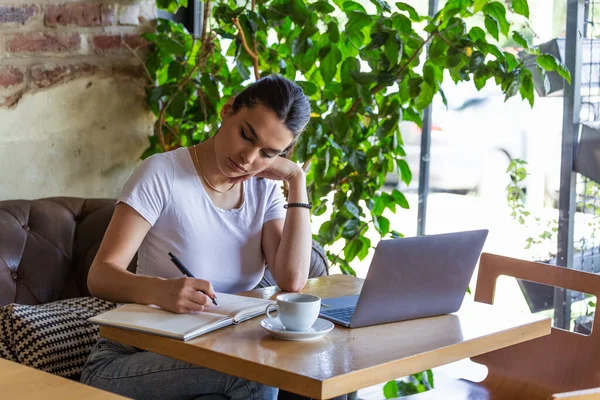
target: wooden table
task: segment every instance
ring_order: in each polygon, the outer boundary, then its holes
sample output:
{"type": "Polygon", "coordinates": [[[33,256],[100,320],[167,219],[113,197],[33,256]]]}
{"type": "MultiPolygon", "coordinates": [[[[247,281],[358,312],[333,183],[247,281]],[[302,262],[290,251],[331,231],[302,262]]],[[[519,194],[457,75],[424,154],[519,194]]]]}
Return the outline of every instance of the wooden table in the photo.
{"type": "Polygon", "coordinates": [[[113,400],[124,399],[126,398],[82,384],[78,382],[0,358],[0,398],[7,399],[26,399],[30,400],[41,399],[58,399],[62,400],[66,399],[113,400]]]}
{"type": "MultiPolygon", "coordinates": [[[[276,339],[260,327],[260,317],[204,335],[186,342],[110,327],[100,327],[101,336],[147,350],[310,397],[322,399],[334,397],[383,382],[550,334],[551,319],[529,314],[511,313],[487,304],[475,303],[464,305],[458,313],[415,320],[355,329],[348,329],[338,326],[324,338],[314,342],[296,342],[276,339]]],[[[310,280],[302,292],[315,294],[323,298],[359,294],[363,280],[345,275],[333,275],[310,280]]],[[[242,293],[251,297],[272,298],[279,292],[274,287],[242,293]]]]}

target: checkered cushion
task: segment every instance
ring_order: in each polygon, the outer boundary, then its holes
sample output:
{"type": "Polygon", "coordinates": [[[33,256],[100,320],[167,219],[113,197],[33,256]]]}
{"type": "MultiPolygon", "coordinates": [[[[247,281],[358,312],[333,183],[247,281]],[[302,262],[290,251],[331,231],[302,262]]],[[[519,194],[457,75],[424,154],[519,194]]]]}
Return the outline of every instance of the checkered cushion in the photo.
{"type": "Polygon", "coordinates": [[[8,341],[8,334],[7,334],[9,327],[8,319],[5,318],[6,312],[5,313],[6,307],[2,307],[0,310],[0,357],[8,360],[16,362],[17,358],[12,349],[12,347],[8,341]]]}
{"type": "Polygon", "coordinates": [[[86,319],[117,307],[116,304],[93,297],[80,297],[38,305],[27,305],[11,304],[0,309],[0,357],[11,360],[61,376],[73,379],[78,379],[82,368],[87,359],[92,348],[99,338],[98,331],[98,326],[88,323],[86,319]]]}

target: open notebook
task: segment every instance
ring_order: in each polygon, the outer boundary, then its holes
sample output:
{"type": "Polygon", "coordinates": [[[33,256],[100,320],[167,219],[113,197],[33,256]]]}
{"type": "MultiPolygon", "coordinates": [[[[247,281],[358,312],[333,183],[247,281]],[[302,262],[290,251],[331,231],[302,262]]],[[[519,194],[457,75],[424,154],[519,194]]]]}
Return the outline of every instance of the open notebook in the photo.
{"type": "Polygon", "coordinates": [[[92,323],[134,330],[158,335],[185,341],[206,333],[232,324],[236,324],[264,313],[267,305],[275,302],[271,300],[259,299],[224,293],[217,293],[218,306],[210,305],[205,307],[204,311],[185,314],[178,314],[166,311],[156,306],[150,306],[135,304],[126,304],[115,309],[88,319],[92,323]]]}

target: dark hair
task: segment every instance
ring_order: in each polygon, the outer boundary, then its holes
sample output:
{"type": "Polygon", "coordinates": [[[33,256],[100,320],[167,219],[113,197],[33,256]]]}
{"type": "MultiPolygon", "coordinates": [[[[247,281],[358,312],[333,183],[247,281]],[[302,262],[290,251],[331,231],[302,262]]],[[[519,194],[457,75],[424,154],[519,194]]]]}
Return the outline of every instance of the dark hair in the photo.
{"type": "Polygon", "coordinates": [[[270,75],[260,79],[249,86],[236,96],[232,107],[234,113],[244,107],[251,109],[255,105],[260,104],[275,112],[279,119],[291,131],[295,138],[291,145],[283,153],[289,153],[295,143],[296,139],[306,127],[310,119],[310,113],[311,113],[309,100],[298,85],[285,77],[278,75],[270,75]]]}

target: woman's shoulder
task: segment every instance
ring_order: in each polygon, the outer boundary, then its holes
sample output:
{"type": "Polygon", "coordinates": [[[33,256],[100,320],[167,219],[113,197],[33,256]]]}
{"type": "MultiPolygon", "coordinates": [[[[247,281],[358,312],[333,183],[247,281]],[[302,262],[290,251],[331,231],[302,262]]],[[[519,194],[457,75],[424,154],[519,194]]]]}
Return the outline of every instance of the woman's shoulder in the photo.
{"type": "Polygon", "coordinates": [[[139,167],[139,168],[146,169],[162,171],[166,171],[173,170],[175,165],[182,162],[188,151],[188,149],[183,147],[165,152],[160,153],[156,153],[150,156],[143,160],[139,167]]]}
{"type": "Polygon", "coordinates": [[[170,152],[156,153],[143,160],[137,167],[132,175],[133,180],[137,181],[156,180],[172,180],[174,173],[174,151],[168,151],[170,152]]]}

